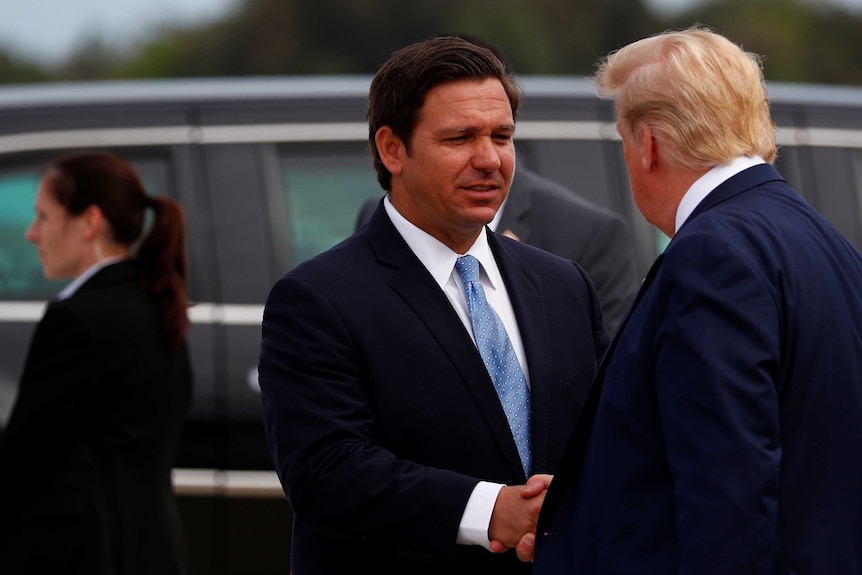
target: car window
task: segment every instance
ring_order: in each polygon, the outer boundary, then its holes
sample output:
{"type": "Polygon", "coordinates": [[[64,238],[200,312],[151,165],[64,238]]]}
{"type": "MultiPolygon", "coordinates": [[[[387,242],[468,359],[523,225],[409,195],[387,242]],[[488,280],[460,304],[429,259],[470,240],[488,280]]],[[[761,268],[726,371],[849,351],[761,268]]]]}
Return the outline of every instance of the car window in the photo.
{"type": "Polygon", "coordinates": [[[36,194],[41,174],[34,168],[0,173],[0,247],[0,299],[11,300],[41,300],[51,298],[68,282],[49,281],[44,278],[35,247],[25,240],[26,231],[33,219],[36,194]]]}
{"type": "Polygon", "coordinates": [[[370,197],[381,197],[384,193],[378,183],[370,158],[364,153],[364,144],[358,147],[359,153],[322,152],[318,153],[282,153],[280,158],[281,180],[287,229],[290,263],[295,265],[324,251],[350,235],[354,230],[361,205],[370,197]]]}

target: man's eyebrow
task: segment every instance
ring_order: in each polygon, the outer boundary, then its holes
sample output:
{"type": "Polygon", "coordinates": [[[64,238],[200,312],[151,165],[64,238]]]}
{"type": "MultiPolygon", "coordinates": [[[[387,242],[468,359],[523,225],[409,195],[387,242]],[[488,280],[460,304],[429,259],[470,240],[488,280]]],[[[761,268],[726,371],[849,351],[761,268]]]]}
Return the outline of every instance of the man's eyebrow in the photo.
{"type": "MultiPolygon", "coordinates": [[[[437,130],[437,134],[443,135],[460,134],[467,134],[479,131],[479,128],[472,126],[446,126],[448,127],[443,127],[437,130]]],[[[491,131],[495,133],[498,132],[515,132],[515,124],[505,123],[494,127],[491,131]]]]}

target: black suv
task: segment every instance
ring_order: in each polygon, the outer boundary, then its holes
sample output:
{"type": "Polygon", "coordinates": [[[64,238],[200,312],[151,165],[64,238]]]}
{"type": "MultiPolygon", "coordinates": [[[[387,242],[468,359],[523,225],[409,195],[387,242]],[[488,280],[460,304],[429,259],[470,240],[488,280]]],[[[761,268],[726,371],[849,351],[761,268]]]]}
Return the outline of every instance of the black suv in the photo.
{"type": "MultiPolygon", "coordinates": [[[[0,87],[0,426],[8,417],[30,336],[47,302],[63,286],[43,280],[35,249],[24,241],[40,176],[48,161],[69,150],[108,149],[127,157],[139,171],[151,193],[174,197],[187,208],[189,224],[191,347],[196,380],[194,403],[175,473],[175,486],[188,532],[195,573],[283,573],[288,571],[291,513],[276,478],[264,444],[256,370],[263,304],[272,284],[291,267],[335,244],[353,231],[360,207],[367,198],[381,196],[367,148],[366,106],[370,77],[296,77],[292,78],[126,82],[0,87]]],[[[632,201],[611,103],[597,99],[587,81],[579,78],[523,77],[525,99],[515,137],[519,163],[560,182],[586,198],[625,216],[632,228],[639,272],[643,274],[668,240],[641,217],[632,201]]],[[[862,248],[862,88],[791,85],[769,85],[780,150],[779,172],[857,246],[862,248]]]]}

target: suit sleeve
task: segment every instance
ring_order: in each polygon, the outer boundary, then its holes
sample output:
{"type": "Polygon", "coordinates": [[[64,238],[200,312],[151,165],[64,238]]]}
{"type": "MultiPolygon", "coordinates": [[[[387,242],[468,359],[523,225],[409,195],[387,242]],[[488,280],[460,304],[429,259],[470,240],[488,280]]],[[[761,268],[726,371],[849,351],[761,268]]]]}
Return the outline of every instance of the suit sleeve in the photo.
{"type": "Polygon", "coordinates": [[[362,353],[335,307],[313,286],[302,279],[288,276],[276,284],[268,299],[264,314],[259,372],[266,437],[274,464],[295,514],[307,524],[332,536],[355,540],[376,539],[392,544],[418,545],[433,552],[454,553],[459,521],[477,479],[446,471],[398,459],[376,441],[374,408],[364,373],[362,353]]]}
{"type": "Polygon", "coordinates": [[[667,251],[661,278],[658,317],[663,319],[655,341],[658,407],[676,496],[676,519],[680,553],[678,574],[770,573],[774,550],[780,453],[778,400],[777,396],[779,312],[768,283],[750,258],[711,233],[682,238],[667,251]]]}

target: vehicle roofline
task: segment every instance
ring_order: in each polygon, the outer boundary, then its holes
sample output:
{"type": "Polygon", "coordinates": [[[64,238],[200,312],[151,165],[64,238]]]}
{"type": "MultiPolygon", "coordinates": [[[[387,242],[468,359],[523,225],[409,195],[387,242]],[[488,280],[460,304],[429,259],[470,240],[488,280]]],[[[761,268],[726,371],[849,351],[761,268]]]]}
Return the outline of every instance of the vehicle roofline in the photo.
{"type": "Polygon", "coordinates": [[[264,100],[302,98],[353,97],[366,98],[370,84],[371,76],[297,76],[291,77],[187,78],[175,79],[126,80],[32,84],[0,87],[0,109],[103,104],[154,103],[200,103],[238,100],[264,100]]]}
{"type": "MultiPolygon", "coordinates": [[[[291,76],[161,79],[96,81],[7,85],[0,88],[0,109],[28,108],[140,103],[160,104],[207,103],[241,100],[248,101],[311,98],[366,98],[372,77],[368,75],[322,75],[318,76],[291,76]]],[[[858,107],[862,101],[862,87],[855,86],[780,82],[768,82],[767,87],[772,104],[801,104],[858,107]]],[[[518,78],[526,97],[566,97],[597,98],[590,78],[577,76],[525,75],[518,78]]]]}

